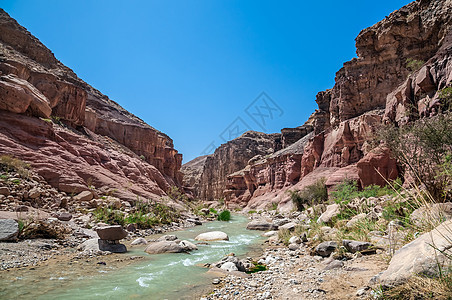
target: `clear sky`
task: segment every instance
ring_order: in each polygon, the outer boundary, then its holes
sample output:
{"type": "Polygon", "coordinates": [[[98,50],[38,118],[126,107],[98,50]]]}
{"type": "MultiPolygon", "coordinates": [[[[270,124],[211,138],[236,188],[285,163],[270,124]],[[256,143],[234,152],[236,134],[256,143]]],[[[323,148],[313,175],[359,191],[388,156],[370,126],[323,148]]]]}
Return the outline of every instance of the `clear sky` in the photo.
{"type": "Polygon", "coordinates": [[[406,0],[357,1],[213,0],[133,0],[129,1],[109,0],[90,1],[86,0],[69,1],[53,0],[0,0],[0,6],[52,50],[57,58],[76,72],[78,76],[157,129],[166,133],[174,140],[175,147],[183,154],[185,162],[207,152],[247,129],[278,133],[282,128],[301,126],[316,108],[315,98],[316,92],[333,87],[335,74],[345,62],[356,56],[354,39],[363,28],[373,25],[395,10],[410,2],[406,0]]]}

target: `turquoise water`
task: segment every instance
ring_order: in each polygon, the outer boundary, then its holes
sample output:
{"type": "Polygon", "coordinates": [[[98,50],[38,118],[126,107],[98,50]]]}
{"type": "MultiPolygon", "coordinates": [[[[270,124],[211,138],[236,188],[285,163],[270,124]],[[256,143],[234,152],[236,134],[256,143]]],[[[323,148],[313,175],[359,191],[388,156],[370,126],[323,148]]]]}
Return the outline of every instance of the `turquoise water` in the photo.
{"type": "Polygon", "coordinates": [[[14,281],[10,287],[3,287],[0,298],[4,299],[2,295],[7,297],[18,296],[22,299],[173,299],[193,299],[200,289],[209,285],[213,277],[207,273],[208,269],[203,267],[202,264],[216,262],[227,254],[232,252],[241,257],[254,250],[258,249],[263,239],[257,231],[249,231],[245,229],[247,218],[240,216],[233,216],[230,222],[211,222],[204,225],[173,233],[180,239],[185,239],[195,243],[194,239],[199,233],[218,230],[226,232],[229,236],[230,241],[223,241],[211,242],[207,245],[198,245],[199,250],[190,253],[149,255],[143,252],[144,246],[140,248],[134,248],[125,255],[144,255],[145,259],[128,266],[116,270],[108,267],[101,268],[94,274],[78,276],[76,270],[77,266],[73,266],[65,275],[64,271],[56,276],[48,276],[31,275],[38,278],[24,278],[14,281]],[[11,293],[12,288],[15,292],[11,293]]]}

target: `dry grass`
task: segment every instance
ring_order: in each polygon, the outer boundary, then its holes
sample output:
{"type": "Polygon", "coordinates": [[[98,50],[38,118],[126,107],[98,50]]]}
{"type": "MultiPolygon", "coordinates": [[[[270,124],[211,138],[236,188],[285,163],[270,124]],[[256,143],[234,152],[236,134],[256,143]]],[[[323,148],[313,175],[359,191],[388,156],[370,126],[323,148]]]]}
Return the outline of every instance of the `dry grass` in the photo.
{"type": "Polygon", "coordinates": [[[286,245],[290,244],[289,243],[289,239],[293,236],[299,236],[303,235],[306,231],[304,227],[302,226],[296,226],[294,230],[292,231],[290,231],[286,229],[280,229],[278,232],[278,238],[286,245]]]}
{"type": "Polygon", "coordinates": [[[6,172],[16,171],[20,176],[24,178],[28,178],[30,175],[29,171],[30,167],[30,165],[19,159],[13,157],[9,155],[3,155],[1,156],[0,157],[0,167],[6,172]]]}
{"type": "Polygon", "coordinates": [[[444,300],[448,300],[452,299],[452,278],[444,278],[440,280],[433,278],[428,278],[424,277],[414,276],[405,283],[399,286],[393,288],[386,291],[381,292],[380,299],[396,300],[410,300],[427,299],[444,300]]]}

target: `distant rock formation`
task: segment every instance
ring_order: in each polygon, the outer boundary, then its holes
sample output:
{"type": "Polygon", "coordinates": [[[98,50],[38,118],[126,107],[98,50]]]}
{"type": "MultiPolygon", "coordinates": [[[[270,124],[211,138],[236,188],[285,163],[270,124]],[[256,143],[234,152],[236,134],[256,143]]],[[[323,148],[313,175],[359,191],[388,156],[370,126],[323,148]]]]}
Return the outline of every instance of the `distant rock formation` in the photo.
{"type": "Polygon", "coordinates": [[[202,177],[210,181],[196,188],[201,199],[225,197],[229,203],[252,208],[265,208],[271,203],[279,203],[279,209],[292,209],[287,189],[300,189],[322,177],[328,178],[326,185],[331,187],[347,178],[354,179],[363,187],[372,184],[385,184],[380,172],[386,179],[394,179],[399,175],[396,161],[390,157],[387,149],[379,147],[375,149],[371,146],[372,136],[378,127],[385,123],[404,124],[416,118],[434,115],[441,109],[438,91],[450,85],[452,78],[452,2],[444,0],[439,1],[417,0],[392,13],[383,20],[361,32],[356,39],[357,57],[346,63],[336,74],[336,82],[333,88],[318,93],[316,99],[318,108],[304,125],[306,130],[300,134],[295,130],[283,129],[282,134],[286,133],[286,139],[281,139],[282,150],[269,147],[267,156],[249,161],[245,166],[240,154],[246,149],[237,149],[238,154],[230,153],[227,160],[219,158],[220,148],[229,148],[228,143],[221,146],[204,166],[202,177]],[[224,164],[234,165],[234,168],[225,169],[224,164]],[[208,176],[214,172],[216,176],[208,176]]]}
{"type": "Polygon", "coordinates": [[[137,196],[156,199],[163,195],[172,185],[182,185],[182,175],[180,171],[182,156],[174,149],[172,140],[165,134],[153,128],[77,77],[75,73],[56,59],[52,52],[0,8],[0,154],[12,155],[27,162],[55,188],[68,193],[76,193],[88,189],[88,185],[105,190],[115,191],[115,195],[125,200],[136,200],[137,196]]]}

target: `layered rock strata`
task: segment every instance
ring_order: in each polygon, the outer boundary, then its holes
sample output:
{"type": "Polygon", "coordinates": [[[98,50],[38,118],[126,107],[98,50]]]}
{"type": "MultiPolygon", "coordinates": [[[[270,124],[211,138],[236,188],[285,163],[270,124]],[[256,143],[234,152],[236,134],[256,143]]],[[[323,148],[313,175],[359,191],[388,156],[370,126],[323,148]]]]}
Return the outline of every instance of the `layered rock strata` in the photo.
{"type": "MultiPolygon", "coordinates": [[[[227,186],[222,195],[231,202],[252,208],[265,207],[272,203],[279,203],[280,207],[291,208],[286,191],[290,189],[299,189],[323,177],[327,178],[326,185],[332,187],[346,178],[357,180],[362,187],[372,184],[384,184],[387,179],[395,179],[400,171],[386,148],[372,146],[375,132],[384,123],[394,123],[401,125],[420,117],[427,117],[437,113],[444,109],[444,99],[440,98],[441,90],[451,85],[452,77],[451,43],[452,3],[446,0],[438,1],[421,0],[413,2],[394,12],[375,25],[361,31],[356,39],[357,57],[346,63],[336,74],[336,82],[333,88],[318,93],[316,99],[318,108],[304,125],[312,127],[311,135],[298,136],[295,130],[284,130],[292,140],[299,138],[303,146],[295,152],[283,142],[282,146],[287,152],[275,150],[272,155],[264,158],[250,161],[245,168],[222,175],[227,178],[227,186]]],[[[209,172],[218,165],[204,166],[204,172],[209,172]]],[[[219,186],[215,177],[210,186],[219,186]]],[[[202,196],[209,195],[209,186],[202,196]]]]}
{"type": "Polygon", "coordinates": [[[27,162],[53,186],[64,192],[75,193],[88,189],[88,185],[98,188],[114,190],[118,197],[131,200],[140,196],[148,198],[160,198],[171,186],[182,184],[182,176],[180,172],[182,157],[173,147],[173,142],[167,135],[153,128],[77,77],[75,73],[56,59],[52,52],[0,8],[0,154],[12,155],[27,162]]]}

